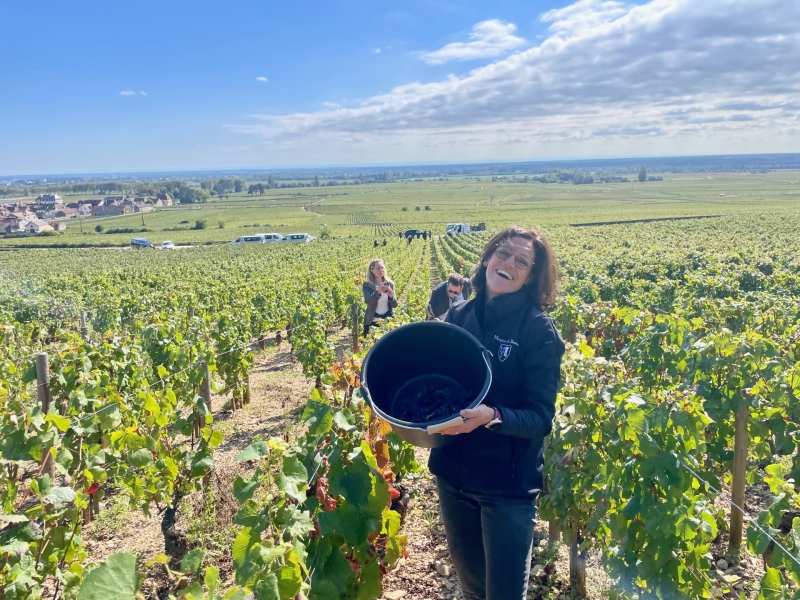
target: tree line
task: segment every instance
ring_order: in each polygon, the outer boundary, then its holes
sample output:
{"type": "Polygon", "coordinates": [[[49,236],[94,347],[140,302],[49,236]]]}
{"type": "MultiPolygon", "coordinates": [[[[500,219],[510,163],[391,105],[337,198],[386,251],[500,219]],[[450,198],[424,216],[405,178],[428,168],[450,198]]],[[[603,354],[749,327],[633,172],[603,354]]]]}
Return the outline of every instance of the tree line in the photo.
{"type": "Polygon", "coordinates": [[[200,185],[202,190],[207,190],[211,196],[218,196],[222,197],[230,195],[232,193],[240,193],[244,191],[246,184],[245,180],[241,178],[223,178],[216,180],[202,180],[200,185]]]}

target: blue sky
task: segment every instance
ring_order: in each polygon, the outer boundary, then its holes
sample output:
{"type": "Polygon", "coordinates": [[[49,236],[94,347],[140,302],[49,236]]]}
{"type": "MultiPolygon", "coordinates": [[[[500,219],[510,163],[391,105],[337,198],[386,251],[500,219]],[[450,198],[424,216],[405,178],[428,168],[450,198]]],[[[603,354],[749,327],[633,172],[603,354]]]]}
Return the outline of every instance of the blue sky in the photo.
{"type": "Polygon", "coordinates": [[[232,167],[409,163],[711,153],[798,151],[800,98],[800,3],[775,0],[655,0],[633,4],[613,0],[453,2],[162,2],[77,2],[7,2],[0,5],[3,33],[0,37],[0,174],[232,167]]]}

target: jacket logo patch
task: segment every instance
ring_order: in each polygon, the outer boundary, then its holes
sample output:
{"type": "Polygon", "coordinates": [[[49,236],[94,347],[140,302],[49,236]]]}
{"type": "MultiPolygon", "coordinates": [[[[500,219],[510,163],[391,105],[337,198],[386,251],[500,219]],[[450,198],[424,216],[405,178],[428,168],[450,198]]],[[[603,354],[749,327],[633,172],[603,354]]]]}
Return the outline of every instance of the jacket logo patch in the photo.
{"type": "Polygon", "coordinates": [[[501,362],[506,360],[510,354],[512,348],[511,344],[504,343],[500,345],[498,352],[498,357],[501,362]]]}

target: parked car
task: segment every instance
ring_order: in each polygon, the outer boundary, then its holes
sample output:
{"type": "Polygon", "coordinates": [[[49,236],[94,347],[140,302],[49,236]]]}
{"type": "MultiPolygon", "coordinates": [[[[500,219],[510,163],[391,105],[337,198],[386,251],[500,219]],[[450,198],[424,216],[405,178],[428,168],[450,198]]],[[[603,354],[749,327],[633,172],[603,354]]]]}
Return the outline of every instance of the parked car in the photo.
{"type": "Polygon", "coordinates": [[[294,234],[290,234],[284,238],[284,241],[290,242],[294,242],[307,243],[316,239],[317,238],[306,233],[296,233],[294,234]]]}
{"type": "Polygon", "coordinates": [[[161,242],[160,247],[162,249],[174,249],[175,247],[174,243],[171,241],[167,240],[161,242]]]}
{"type": "Polygon", "coordinates": [[[262,236],[265,243],[280,242],[285,240],[284,236],[278,233],[261,233],[256,235],[262,236]]]}
{"type": "Polygon", "coordinates": [[[407,238],[409,237],[413,237],[418,238],[422,236],[424,232],[421,230],[414,229],[410,229],[403,232],[402,236],[407,238]]]}
{"type": "Polygon", "coordinates": [[[247,244],[254,243],[264,243],[263,235],[252,235],[250,236],[242,236],[231,242],[231,245],[247,244]]]}
{"type": "Polygon", "coordinates": [[[152,248],[154,247],[152,243],[149,239],[145,238],[131,238],[131,246],[135,248],[152,248]]]}

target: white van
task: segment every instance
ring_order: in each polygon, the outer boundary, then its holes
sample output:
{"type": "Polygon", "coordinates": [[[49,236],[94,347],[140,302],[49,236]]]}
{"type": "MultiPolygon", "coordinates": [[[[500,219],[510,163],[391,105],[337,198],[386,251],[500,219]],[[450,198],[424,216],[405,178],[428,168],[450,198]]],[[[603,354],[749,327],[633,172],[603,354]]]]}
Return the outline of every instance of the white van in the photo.
{"type": "Polygon", "coordinates": [[[247,244],[254,243],[264,243],[264,239],[263,239],[262,235],[254,235],[250,236],[242,236],[231,242],[231,245],[247,244]]]}
{"type": "Polygon", "coordinates": [[[303,243],[307,243],[311,241],[316,239],[315,237],[310,235],[306,233],[298,233],[294,234],[290,234],[284,238],[284,241],[289,242],[303,243]]]}
{"type": "Polygon", "coordinates": [[[278,242],[284,241],[285,237],[278,233],[261,233],[256,235],[262,236],[265,243],[278,242]]]}

